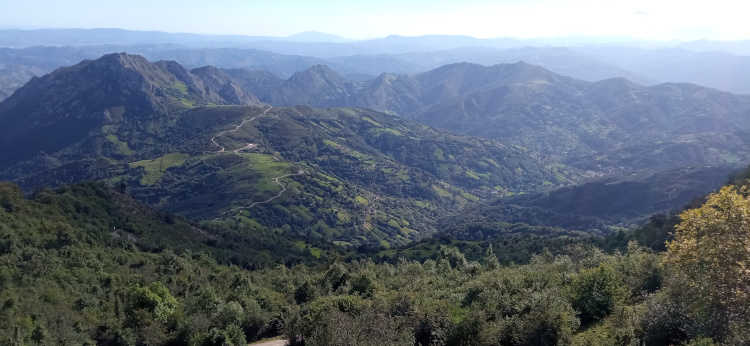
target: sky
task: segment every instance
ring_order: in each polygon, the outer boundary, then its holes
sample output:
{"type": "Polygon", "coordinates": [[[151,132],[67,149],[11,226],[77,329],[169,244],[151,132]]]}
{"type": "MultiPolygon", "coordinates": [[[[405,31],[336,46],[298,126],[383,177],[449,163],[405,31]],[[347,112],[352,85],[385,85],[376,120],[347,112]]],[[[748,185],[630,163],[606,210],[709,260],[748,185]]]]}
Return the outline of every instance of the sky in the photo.
{"type": "Polygon", "coordinates": [[[382,0],[365,2],[353,0],[143,0],[1,0],[0,5],[0,28],[114,28],[209,34],[228,34],[262,36],[285,36],[306,31],[317,31],[355,39],[382,37],[393,34],[407,36],[434,34],[467,35],[479,38],[502,37],[527,38],[581,36],[604,36],[656,40],[694,40],[701,39],[724,40],[750,39],[750,25],[746,19],[750,4],[747,0],[678,1],[674,0],[512,0],[382,0]]]}

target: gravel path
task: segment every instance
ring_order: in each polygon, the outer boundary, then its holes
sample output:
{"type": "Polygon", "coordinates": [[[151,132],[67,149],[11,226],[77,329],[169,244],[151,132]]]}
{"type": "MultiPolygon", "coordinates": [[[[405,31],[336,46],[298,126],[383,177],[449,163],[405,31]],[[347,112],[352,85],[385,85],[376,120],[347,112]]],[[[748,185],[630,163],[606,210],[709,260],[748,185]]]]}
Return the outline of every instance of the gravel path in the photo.
{"type": "Polygon", "coordinates": [[[278,180],[290,176],[300,175],[305,174],[303,170],[299,169],[297,173],[293,174],[289,174],[278,177],[275,178],[275,182],[282,188],[277,195],[270,198],[264,201],[255,202],[248,206],[238,207],[227,211],[222,214],[224,214],[243,209],[249,209],[253,207],[258,204],[268,203],[277,198],[281,196],[282,193],[286,191],[286,186],[278,180]]]}
{"type": "MultiPolygon", "coordinates": [[[[254,202],[248,206],[238,207],[224,212],[221,214],[225,214],[244,209],[249,209],[259,204],[268,203],[281,196],[286,190],[286,186],[278,180],[286,177],[305,174],[302,169],[298,169],[298,173],[284,175],[274,178],[275,183],[281,187],[281,191],[276,195],[264,201],[254,202]]],[[[239,130],[244,124],[257,118],[265,115],[274,107],[270,107],[261,114],[249,119],[244,120],[234,129],[221,132],[212,137],[211,140],[215,145],[222,149],[214,153],[226,152],[226,149],[215,141],[215,138],[223,135],[227,133],[239,130]]],[[[286,345],[284,340],[279,341],[273,341],[269,343],[257,344],[263,346],[269,346],[286,345]]],[[[241,150],[252,148],[253,144],[249,144],[245,147],[232,151],[236,153],[241,150]]],[[[281,161],[274,156],[272,156],[277,161],[281,161]]]]}
{"type": "Polygon", "coordinates": [[[259,117],[266,115],[270,109],[274,107],[270,107],[264,111],[265,112],[260,115],[258,115],[252,118],[244,120],[243,122],[238,125],[237,125],[235,129],[221,132],[212,137],[211,140],[215,145],[221,148],[222,149],[216,152],[225,152],[225,148],[219,144],[215,141],[215,138],[223,135],[230,132],[234,132],[240,129],[245,123],[253,120],[259,117]]]}

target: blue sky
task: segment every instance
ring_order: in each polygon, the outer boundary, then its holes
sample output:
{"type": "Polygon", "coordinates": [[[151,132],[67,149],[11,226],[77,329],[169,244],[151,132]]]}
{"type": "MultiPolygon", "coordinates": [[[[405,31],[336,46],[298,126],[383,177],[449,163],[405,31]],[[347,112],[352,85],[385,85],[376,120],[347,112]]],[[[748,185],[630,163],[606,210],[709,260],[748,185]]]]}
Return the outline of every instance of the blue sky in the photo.
{"type": "Polygon", "coordinates": [[[0,26],[7,28],[115,28],[196,33],[283,36],[313,30],[357,39],[379,37],[395,34],[409,36],[431,34],[468,35],[481,38],[504,37],[614,36],[650,39],[750,39],[750,28],[745,18],[750,9],[748,1],[732,0],[696,1],[654,0],[494,0],[432,1],[384,0],[363,2],[352,0],[268,0],[262,1],[216,0],[210,1],[176,0],[2,0],[0,4],[0,26]]]}

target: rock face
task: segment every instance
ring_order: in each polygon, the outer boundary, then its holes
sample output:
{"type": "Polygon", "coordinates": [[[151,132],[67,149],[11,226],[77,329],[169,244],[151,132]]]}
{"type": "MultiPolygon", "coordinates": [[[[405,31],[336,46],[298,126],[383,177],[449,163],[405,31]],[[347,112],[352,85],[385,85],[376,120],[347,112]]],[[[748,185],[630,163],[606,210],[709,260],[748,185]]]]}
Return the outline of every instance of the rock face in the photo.
{"type": "Polygon", "coordinates": [[[106,55],[96,60],[86,60],[74,66],[61,68],[42,77],[35,77],[0,104],[0,147],[4,148],[0,154],[0,163],[17,160],[71,145],[94,129],[109,123],[115,123],[127,120],[138,121],[160,114],[173,113],[186,107],[204,105],[262,105],[256,97],[242,90],[238,83],[222,71],[210,67],[198,69],[194,75],[177,63],[169,61],[149,62],[141,56],[119,53],[106,55]]]}

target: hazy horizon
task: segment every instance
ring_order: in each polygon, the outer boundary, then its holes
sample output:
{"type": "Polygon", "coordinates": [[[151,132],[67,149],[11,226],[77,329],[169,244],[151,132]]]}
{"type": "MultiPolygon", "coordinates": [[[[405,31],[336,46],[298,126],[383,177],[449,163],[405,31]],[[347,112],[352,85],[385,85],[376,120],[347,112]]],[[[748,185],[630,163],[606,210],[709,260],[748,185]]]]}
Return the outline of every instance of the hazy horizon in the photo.
{"type": "Polygon", "coordinates": [[[314,31],[357,40],[395,35],[405,36],[438,35],[464,35],[479,38],[507,37],[524,39],[570,37],[610,37],[614,39],[653,40],[659,41],[728,40],[750,39],[750,35],[744,22],[745,4],[736,0],[716,0],[709,5],[669,0],[657,2],[650,1],[536,0],[522,2],[502,0],[471,0],[461,3],[438,0],[428,2],[422,0],[406,2],[390,0],[365,4],[336,0],[331,0],[314,3],[296,0],[283,2],[264,2],[220,0],[208,4],[192,0],[182,1],[166,0],[158,2],[140,0],[114,1],[73,0],[65,2],[46,0],[13,0],[0,3],[0,29],[81,28],[118,28],[130,30],[219,35],[272,36],[283,37],[310,31],[314,31]]]}
{"type": "Polygon", "coordinates": [[[184,31],[176,31],[128,29],[116,27],[41,27],[33,26],[21,27],[0,25],[0,30],[17,30],[24,31],[47,30],[122,30],[136,32],[150,32],[172,34],[203,35],[208,36],[235,36],[258,37],[266,37],[280,39],[313,33],[315,34],[335,36],[352,42],[369,40],[386,38],[391,36],[410,37],[441,36],[469,37],[477,39],[500,39],[505,38],[509,39],[528,40],[551,41],[558,39],[565,40],[572,40],[584,42],[594,42],[642,41],[655,42],[688,42],[693,40],[663,39],[645,39],[622,36],[588,36],[580,35],[558,36],[544,36],[527,38],[503,36],[480,38],[475,36],[460,34],[433,34],[411,35],[389,34],[382,36],[378,36],[358,38],[353,38],[330,33],[312,30],[277,36],[271,35],[231,34],[190,32],[184,31]]]}

